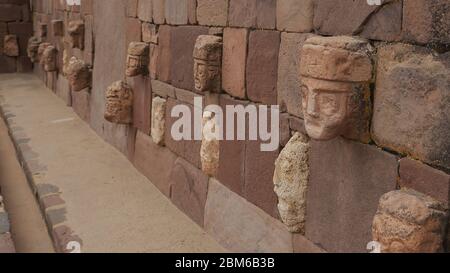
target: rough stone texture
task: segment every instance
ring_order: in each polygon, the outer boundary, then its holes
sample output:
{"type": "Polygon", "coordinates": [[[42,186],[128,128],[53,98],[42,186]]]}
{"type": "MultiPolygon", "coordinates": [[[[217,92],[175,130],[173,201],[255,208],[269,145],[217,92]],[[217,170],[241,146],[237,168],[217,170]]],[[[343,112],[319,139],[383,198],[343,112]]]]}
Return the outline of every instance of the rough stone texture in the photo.
{"type": "Polygon", "coordinates": [[[278,219],[279,215],[277,207],[277,197],[274,191],[273,177],[275,166],[275,160],[277,159],[279,152],[278,150],[269,152],[261,151],[260,147],[261,141],[246,141],[245,162],[245,174],[244,197],[249,201],[265,211],[273,217],[278,219]]]}
{"type": "Polygon", "coordinates": [[[297,132],[289,141],[280,154],[275,163],[275,168],[273,180],[275,186],[274,190],[278,197],[278,209],[282,222],[288,227],[289,231],[304,234],[306,214],[306,197],[309,178],[309,140],[307,136],[297,132]]]}
{"type": "Polygon", "coordinates": [[[222,65],[222,56],[223,42],[221,37],[210,35],[201,35],[197,37],[193,53],[194,63],[194,74],[193,72],[195,90],[200,93],[203,92],[209,92],[220,93],[221,89],[222,65]]]}
{"type": "Polygon", "coordinates": [[[299,117],[303,117],[303,113],[301,108],[300,75],[300,62],[301,56],[300,51],[306,39],[312,36],[308,34],[287,33],[283,32],[281,35],[281,41],[278,62],[278,79],[277,83],[278,103],[282,110],[286,111],[292,115],[299,117]]]}
{"type": "Polygon", "coordinates": [[[381,197],[377,213],[374,218],[372,230],[373,234],[373,240],[381,243],[381,253],[428,252],[433,253],[442,252],[447,220],[446,206],[438,202],[430,197],[414,191],[409,190],[407,191],[395,191],[387,193],[381,197]]]}
{"type": "Polygon", "coordinates": [[[372,127],[373,137],[376,143],[381,146],[429,163],[450,169],[449,137],[450,133],[450,127],[449,123],[450,117],[450,95],[448,91],[450,83],[450,54],[436,55],[431,51],[420,47],[401,44],[380,47],[378,51],[378,68],[372,127]]]}
{"type": "Polygon", "coordinates": [[[56,61],[57,55],[57,50],[54,46],[50,45],[46,47],[42,54],[42,58],[41,61],[44,67],[44,70],[47,72],[52,72],[57,70],[57,59],[56,61]]]}
{"type": "Polygon", "coordinates": [[[167,24],[174,25],[186,25],[188,22],[188,0],[165,0],[165,16],[167,24]]]}
{"type": "Polygon", "coordinates": [[[300,32],[311,32],[313,28],[313,0],[277,0],[277,29],[281,31],[300,32]]]}
{"type": "Polygon", "coordinates": [[[204,214],[208,188],[208,177],[193,165],[181,158],[178,158],[175,163],[170,176],[170,180],[172,181],[171,199],[178,208],[183,211],[193,220],[199,225],[203,227],[204,218],[204,214]]]}
{"type": "Polygon", "coordinates": [[[167,100],[160,97],[154,97],[152,101],[151,124],[151,134],[153,142],[159,145],[164,145],[165,124],[166,104],[167,100]]]}
{"type": "Polygon", "coordinates": [[[127,124],[132,122],[133,92],[132,88],[124,81],[116,81],[109,86],[106,91],[106,101],[105,112],[104,116],[106,120],[113,123],[122,124],[127,124]]]}
{"type": "Polygon", "coordinates": [[[142,23],[142,38],[143,42],[149,43],[158,44],[158,35],[157,26],[153,24],[147,23],[143,22],[145,23],[142,23]]]}
{"type": "Polygon", "coordinates": [[[129,17],[137,17],[138,1],[139,0],[127,0],[127,7],[126,5],[127,15],[129,17]]]}
{"type": "Polygon", "coordinates": [[[420,43],[444,44],[448,46],[450,43],[450,35],[448,30],[450,29],[450,3],[445,0],[439,0],[433,1],[421,0],[411,1],[405,0],[403,3],[403,22],[404,38],[409,41],[420,43]]]}
{"type": "Polygon", "coordinates": [[[223,51],[222,76],[222,87],[224,91],[234,97],[245,99],[246,97],[246,66],[247,54],[248,30],[244,28],[240,29],[234,28],[225,28],[223,35],[223,42],[224,40],[223,51]]]}
{"type": "Polygon", "coordinates": [[[197,17],[199,25],[218,26],[227,26],[228,8],[228,0],[197,0],[197,17]]]}
{"type": "Polygon", "coordinates": [[[67,68],[67,76],[69,83],[71,86],[72,91],[80,91],[86,88],[90,87],[91,81],[91,73],[89,67],[83,62],[85,61],[80,60],[75,57],[72,57],[69,62],[67,68]]]}
{"type": "Polygon", "coordinates": [[[3,50],[3,54],[7,55],[5,56],[15,57],[19,56],[19,47],[17,37],[16,35],[7,35],[5,36],[4,37],[3,50]]]}
{"type": "Polygon", "coordinates": [[[171,41],[171,81],[172,85],[178,88],[189,90],[194,90],[194,61],[192,55],[195,45],[198,36],[208,34],[208,28],[196,26],[179,26],[173,28],[171,32],[172,36],[171,41]]]}
{"type": "Polygon", "coordinates": [[[81,50],[85,49],[84,48],[84,44],[85,28],[84,22],[81,20],[75,20],[69,22],[68,26],[69,42],[72,48],[77,48],[81,50]]]}
{"type": "Polygon", "coordinates": [[[168,83],[170,83],[171,79],[171,61],[172,57],[171,54],[172,34],[171,34],[173,27],[166,25],[162,25],[159,29],[159,38],[158,53],[158,57],[156,69],[156,75],[158,80],[168,83]]]}
{"type": "Polygon", "coordinates": [[[177,157],[169,150],[163,147],[157,145],[153,142],[151,137],[139,131],[138,130],[136,137],[136,142],[133,162],[136,168],[150,180],[162,193],[168,197],[170,197],[170,192],[172,181],[170,178],[171,169],[174,164],[177,157]]]}
{"type": "Polygon", "coordinates": [[[143,132],[149,135],[151,128],[151,104],[152,94],[151,83],[149,78],[144,76],[138,76],[129,81],[133,88],[133,126],[143,132]]]}
{"type": "Polygon", "coordinates": [[[219,140],[218,133],[219,131],[218,124],[215,118],[214,113],[207,111],[203,112],[203,118],[202,125],[203,123],[202,134],[202,142],[200,152],[202,171],[207,175],[213,177],[217,176],[219,161],[219,146],[219,140]]]}
{"type": "Polygon", "coordinates": [[[401,9],[402,1],[392,0],[384,1],[383,6],[373,5],[368,5],[366,1],[342,0],[340,1],[328,0],[315,1],[314,10],[314,28],[318,33],[326,35],[356,35],[360,34],[364,36],[372,39],[395,40],[399,38],[401,33],[402,7],[401,9]]]}
{"type": "Polygon", "coordinates": [[[128,49],[127,62],[127,66],[125,74],[130,77],[141,75],[148,75],[149,57],[149,47],[148,43],[140,42],[130,42],[128,49]]]}
{"type": "Polygon", "coordinates": [[[160,24],[160,25],[165,23],[165,0],[153,0],[153,22],[156,24],[160,24]]]}
{"type": "Polygon", "coordinates": [[[153,9],[153,1],[151,0],[144,0],[138,2],[137,14],[138,18],[142,21],[150,22],[152,21],[153,9]]]}
{"type": "Polygon", "coordinates": [[[338,138],[328,142],[310,141],[310,176],[307,199],[306,237],[329,252],[366,252],[367,243],[371,241],[371,224],[376,211],[379,199],[384,193],[395,190],[396,186],[398,162],[396,157],[372,146],[353,142],[338,138]]]}
{"type": "Polygon", "coordinates": [[[399,183],[401,187],[410,188],[422,193],[426,194],[445,204],[449,204],[450,200],[450,176],[444,172],[433,168],[418,161],[413,160],[409,158],[404,158],[400,160],[399,176],[400,175],[399,183]]]}
{"type": "Polygon", "coordinates": [[[264,104],[273,105],[277,104],[277,81],[278,57],[280,42],[280,33],[276,31],[258,30],[250,32],[247,65],[246,71],[247,93],[249,99],[255,102],[259,102],[264,104]]]}
{"type": "Polygon", "coordinates": [[[153,93],[163,98],[165,98],[170,97],[175,98],[175,91],[174,87],[170,85],[160,81],[156,80],[151,80],[152,90],[153,93]]]}
{"type": "Polygon", "coordinates": [[[291,235],[284,225],[247,201],[231,191],[214,179],[210,179],[208,192],[208,196],[206,204],[204,228],[210,234],[221,244],[230,251],[235,252],[255,253],[270,252],[292,252],[293,250],[291,235]]]}
{"type": "Polygon", "coordinates": [[[229,10],[229,25],[233,27],[259,28],[266,29],[274,29],[276,26],[276,0],[231,0],[229,10]]]}

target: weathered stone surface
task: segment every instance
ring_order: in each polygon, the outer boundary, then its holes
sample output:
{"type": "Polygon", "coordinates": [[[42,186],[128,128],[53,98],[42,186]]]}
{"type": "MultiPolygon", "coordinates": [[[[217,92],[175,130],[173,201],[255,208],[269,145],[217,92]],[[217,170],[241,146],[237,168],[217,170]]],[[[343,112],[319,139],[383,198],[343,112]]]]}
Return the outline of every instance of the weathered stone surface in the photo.
{"type": "Polygon", "coordinates": [[[106,92],[106,102],[105,113],[104,115],[106,120],[113,123],[124,124],[132,123],[133,90],[127,83],[123,81],[118,81],[111,84],[108,88],[106,92]]]}
{"type": "Polygon", "coordinates": [[[428,163],[450,169],[449,137],[450,133],[450,114],[448,110],[450,106],[450,95],[448,91],[450,83],[450,54],[437,55],[432,51],[424,48],[401,44],[380,47],[378,51],[378,68],[372,125],[373,138],[378,145],[412,157],[428,163]]]}
{"type": "Polygon", "coordinates": [[[276,27],[276,7],[277,1],[275,0],[259,0],[257,1],[256,12],[256,25],[258,28],[269,29],[275,29],[276,27]]]}
{"type": "Polygon", "coordinates": [[[226,248],[234,252],[256,253],[269,252],[293,252],[291,235],[284,225],[275,219],[267,215],[265,212],[251,204],[241,197],[228,189],[215,179],[210,179],[209,184],[205,213],[205,221],[204,228],[210,234],[220,243],[226,248]]]}
{"type": "Polygon", "coordinates": [[[307,198],[306,237],[329,252],[366,252],[367,243],[371,241],[371,224],[377,208],[379,199],[384,193],[395,190],[396,186],[398,162],[396,157],[375,147],[345,140],[341,138],[325,142],[311,140],[309,167],[310,165],[310,177],[307,198]]]}
{"type": "Polygon", "coordinates": [[[302,235],[297,233],[293,235],[293,245],[294,253],[326,253],[326,251],[319,247],[302,235]]]}
{"type": "Polygon", "coordinates": [[[6,233],[4,234],[0,234],[0,253],[14,253],[16,252],[12,238],[10,233],[6,233]]]}
{"type": "Polygon", "coordinates": [[[277,81],[278,57],[280,42],[280,33],[276,31],[260,30],[255,30],[250,33],[246,73],[247,93],[249,99],[255,102],[259,102],[264,104],[273,105],[277,104],[277,81]]]}
{"type": "Polygon", "coordinates": [[[185,213],[200,226],[203,226],[204,218],[204,214],[208,188],[208,177],[200,170],[188,162],[181,158],[178,158],[175,163],[170,176],[172,183],[171,199],[176,206],[185,213]]]}
{"type": "Polygon", "coordinates": [[[217,175],[219,163],[219,129],[217,121],[213,112],[205,111],[203,114],[203,118],[202,125],[203,123],[202,134],[202,143],[200,151],[200,156],[201,160],[202,170],[205,174],[212,177],[216,177],[217,175]]]}
{"type": "Polygon", "coordinates": [[[222,38],[214,35],[199,35],[195,44],[193,53],[194,63],[194,87],[197,92],[211,92],[220,93],[221,88],[222,50],[223,47],[222,38]]]}
{"type": "Polygon", "coordinates": [[[246,97],[246,64],[247,56],[248,30],[244,28],[240,29],[234,28],[224,28],[223,39],[224,43],[223,48],[222,81],[222,87],[224,91],[234,97],[245,99],[246,97]]]}
{"type": "Polygon", "coordinates": [[[173,27],[166,25],[162,25],[159,29],[159,34],[158,57],[157,66],[156,72],[158,81],[159,80],[170,84],[171,78],[171,66],[172,60],[171,62],[172,56],[171,50],[172,38],[172,34],[171,34],[173,27]]]}
{"type": "Polygon", "coordinates": [[[372,64],[370,56],[371,48],[366,40],[345,36],[336,37],[312,37],[305,42],[302,48],[300,65],[302,106],[306,129],[309,136],[318,140],[329,140],[343,134],[348,138],[366,143],[370,142],[370,135],[369,130],[371,113],[370,82],[372,75],[372,64]]]}
{"type": "Polygon", "coordinates": [[[69,62],[68,64],[67,71],[67,77],[72,90],[76,92],[84,89],[90,87],[91,81],[91,73],[89,67],[83,62],[85,61],[80,60],[75,57],[72,57],[69,62]]]}
{"type": "Polygon", "coordinates": [[[150,55],[149,70],[149,74],[151,79],[155,79],[157,78],[157,74],[158,56],[159,51],[158,49],[158,45],[154,44],[150,44],[150,55]]]}
{"type": "Polygon", "coordinates": [[[140,1],[138,2],[137,15],[138,17],[141,21],[150,22],[152,21],[153,11],[153,1],[151,0],[143,0],[145,1],[140,1]]]}
{"type": "Polygon", "coordinates": [[[428,196],[422,194],[411,190],[405,191],[393,191],[386,194],[381,197],[377,213],[374,218],[372,230],[373,234],[373,240],[381,243],[381,252],[387,253],[392,252],[402,253],[407,252],[429,252],[434,253],[443,251],[443,241],[445,234],[445,229],[447,222],[447,207],[428,196]]]}
{"type": "Polygon", "coordinates": [[[75,113],[83,120],[88,123],[90,122],[90,96],[89,89],[85,89],[80,91],[75,92],[71,92],[71,105],[74,110],[75,113]]]}
{"type": "Polygon", "coordinates": [[[283,147],[288,143],[291,137],[291,132],[290,128],[289,119],[290,115],[287,113],[280,113],[279,128],[279,132],[280,146],[283,147]]]}
{"type": "Polygon", "coordinates": [[[299,117],[303,117],[303,113],[301,107],[301,95],[300,72],[299,74],[301,56],[300,51],[306,39],[310,38],[311,34],[283,33],[281,35],[281,41],[278,62],[278,79],[277,83],[278,103],[282,109],[295,116],[299,117]]]}
{"type": "Polygon", "coordinates": [[[131,84],[133,88],[133,126],[143,132],[149,135],[151,128],[151,114],[152,94],[151,83],[149,78],[145,76],[138,76],[130,79],[131,84]]]}
{"type": "Polygon", "coordinates": [[[401,187],[410,188],[427,195],[445,204],[449,204],[450,200],[450,176],[444,172],[433,168],[418,161],[413,160],[409,158],[404,158],[400,160],[399,176],[400,176],[399,182],[401,187]]]}
{"type": "Polygon", "coordinates": [[[156,25],[157,24],[161,25],[165,23],[165,0],[153,0],[153,9],[152,7],[153,15],[153,21],[156,25]]]}
{"type": "Polygon", "coordinates": [[[299,32],[311,32],[313,28],[313,0],[277,0],[277,29],[282,31],[299,32]]]}
{"type": "Polygon", "coordinates": [[[156,80],[152,80],[151,82],[152,88],[152,92],[157,95],[163,98],[165,98],[170,97],[175,98],[175,91],[174,87],[169,84],[156,80]]]}
{"type": "Polygon", "coordinates": [[[149,44],[142,42],[131,42],[128,47],[127,64],[126,74],[128,77],[132,77],[140,75],[144,75],[148,74],[149,56],[149,44]]]}
{"type": "Polygon", "coordinates": [[[82,50],[84,49],[84,45],[85,27],[84,22],[81,20],[75,20],[69,22],[68,26],[69,42],[72,48],[77,48],[82,50]]]}
{"type": "Polygon", "coordinates": [[[57,50],[54,46],[50,45],[46,47],[42,54],[42,61],[41,59],[45,71],[48,72],[56,71],[57,69],[57,59],[56,61],[57,55],[57,50]]]}
{"type": "Polygon", "coordinates": [[[426,44],[425,43],[441,44],[450,45],[450,35],[448,30],[450,29],[450,15],[449,11],[450,7],[450,3],[445,0],[441,0],[431,1],[423,0],[409,1],[405,0],[403,3],[403,22],[404,38],[409,41],[426,44]]]}
{"type": "Polygon", "coordinates": [[[171,32],[172,36],[171,41],[171,81],[172,85],[178,88],[189,90],[194,90],[194,60],[192,56],[197,38],[199,36],[208,34],[208,28],[196,26],[179,26],[173,28],[171,32]]]}
{"type": "Polygon", "coordinates": [[[230,0],[229,9],[229,25],[233,27],[243,27],[245,28],[256,27],[256,12],[257,0],[230,0]]]}
{"type": "Polygon", "coordinates": [[[153,142],[151,137],[137,130],[135,149],[133,162],[137,169],[143,174],[164,194],[168,197],[170,197],[170,190],[172,182],[170,175],[172,167],[177,157],[169,150],[163,147],[157,145],[153,142]]]}
{"type": "Polygon", "coordinates": [[[142,38],[143,42],[148,43],[158,44],[158,35],[157,26],[153,24],[144,22],[143,24],[142,22],[142,38]]]}
{"type": "Polygon", "coordinates": [[[275,186],[274,190],[278,197],[278,209],[281,219],[291,232],[304,234],[306,215],[306,199],[309,177],[309,140],[307,136],[296,132],[281,152],[275,163],[275,168],[273,180],[275,186]]]}
{"type": "Polygon", "coordinates": [[[197,17],[199,25],[218,26],[227,26],[228,8],[228,0],[197,0],[197,17]]]}
{"type": "Polygon", "coordinates": [[[165,16],[167,24],[176,25],[184,25],[188,24],[188,0],[165,0],[165,16]]]}
{"type": "Polygon", "coordinates": [[[126,21],[125,29],[126,45],[128,45],[133,42],[141,41],[142,37],[141,38],[142,34],[141,27],[142,27],[141,22],[138,18],[127,18],[126,21]]]}
{"type": "Polygon", "coordinates": [[[159,145],[164,145],[165,124],[166,104],[167,100],[160,97],[154,97],[152,101],[151,126],[151,134],[153,142],[159,145]]]}
{"type": "Polygon", "coordinates": [[[403,7],[403,2],[411,2],[409,1],[400,1],[386,1],[379,9],[376,13],[372,13],[370,18],[365,24],[359,35],[366,38],[374,40],[391,41],[396,41],[401,39],[402,31],[403,7]]]}
{"type": "Polygon", "coordinates": [[[3,50],[3,54],[7,55],[5,56],[15,57],[19,56],[19,46],[18,42],[17,37],[16,35],[5,35],[4,37],[3,50]]]}
{"type": "Polygon", "coordinates": [[[64,36],[64,21],[62,20],[52,20],[51,23],[52,28],[52,32],[53,36],[64,36]]]}

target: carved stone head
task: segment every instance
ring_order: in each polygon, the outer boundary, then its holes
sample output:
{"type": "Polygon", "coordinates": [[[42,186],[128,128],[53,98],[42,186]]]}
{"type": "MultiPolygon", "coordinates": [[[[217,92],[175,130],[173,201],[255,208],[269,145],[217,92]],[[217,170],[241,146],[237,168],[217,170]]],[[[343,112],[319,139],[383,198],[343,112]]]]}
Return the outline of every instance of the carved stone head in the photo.
{"type": "Polygon", "coordinates": [[[338,37],[314,37],[307,40],[302,49],[300,65],[302,105],[306,130],[311,138],[319,140],[329,140],[343,134],[350,126],[363,128],[355,128],[357,132],[368,131],[369,118],[367,114],[370,102],[368,94],[368,88],[372,75],[372,64],[369,55],[369,45],[365,40],[343,36],[338,37]],[[355,121],[353,117],[357,117],[364,120],[355,121]]]}
{"type": "Polygon", "coordinates": [[[142,42],[130,42],[128,49],[127,62],[126,75],[130,77],[140,75],[144,75],[148,73],[149,55],[149,44],[142,42]]]}
{"type": "Polygon", "coordinates": [[[38,53],[38,49],[41,42],[40,38],[33,36],[28,40],[27,53],[28,56],[33,63],[39,62],[38,53]]]}
{"type": "Polygon", "coordinates": [[[43,67],[44,65],[44,60],[43,56],[44,52],[47,47],[51,46],[51,44],[46,42],[42,43],[40,43],[38,49],[38,58],[39,62],[43,67]]]}
{"type": "Polygon", "coordinates": [[[132,122],[133,91],[129,85],[123,81],[118,81],[109,86],[106,92],[106,105],[104,117],[108,121],[119,124],[128,124],[132,122]]]}
{"type": "Polygon", "coordinates": [[[68,29],[69,39],[69,43],[72,48],[77,48],[83,50],[84,48],[84,38],[85,26],[83,21],[81,20],[77,20],[69,22],[68,29]]]}
{"type": "Polygon", "coordinates": [[[75,57],[72,57],[69,62],[68,64],[67,71],[67,75],[69,83],[71,86],[73,91],[80,91],[90,86],[91,77],[91,73],[88,65],[85,64],[85,62],[75,57]]]}
{"type": "Polygon", "coordinates": [[[193,54],[194,60],[194,82],[196,91],[201,92],[211,91],[212,92],[220,92],[221,86],[221,72],[222,50],[223,45],[221,37],[210,35],[201,35],[197,38],[193,54]]]}
{"type": "Polygon", "coordinates": [[[54,46],[50,45],[46,47],[42,55],[43,60],[44,70],[48,72],[55,71],[57,68],[57,50],[54,46]]]}

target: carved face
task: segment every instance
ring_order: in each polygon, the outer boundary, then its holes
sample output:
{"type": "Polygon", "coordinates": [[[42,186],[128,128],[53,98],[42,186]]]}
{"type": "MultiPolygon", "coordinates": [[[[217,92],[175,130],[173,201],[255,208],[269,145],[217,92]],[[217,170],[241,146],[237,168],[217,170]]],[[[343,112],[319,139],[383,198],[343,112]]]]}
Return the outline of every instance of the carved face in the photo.
{"type": "Polygon", "coordinates": [[[84,22],[80,20],[76,20],[78,21],[72,21],[69,23],[68,30],[69,38],[69,42],[72,48],[78,48],[82,50],[83,50],[84,46],[84,32],[85,28],[84,26],[84,22]]]}
{"type": "Polygon", "coordinates": [[[305,123],[306,131],[312,138],[320,140],[329,140],[339,135],[346,126],[346,122],[351,112],[350,99],[352,92],[352,85],[348,83],[328,81],[303,77],[302,82],[302,86],[301,90],[302,98],[302,105],[305,123]]]}
{"type": "Polygon", "coordinates": [[[56,58],[57,52],[56,48],[50,45],[46,47],[42,55],[43,60],[44,70],[48,72],[55,71],[56,69],[56,58]]]}
{"type": "Polygon", "coordinates": [[[90,86],[90,73],[89,68],[83,61],[78,59],[74,57],[73,56],[69,62],[67,70],[67,75],[69,83],[71,86],[73,91],[80,91],[90,86]]]}
{"type": "Polygon", "coordinates": [[[106,94],[106,100],[105,119],[111,122],[121,124],[126,124],[131,123],[132,114],[133,94],[132,90],[124,81],[119,81],[114,83],[107,89],[106,94]]]}
{"type": "Polygon", "coordinates": [[[30,59],[33,63],[35,63],[39,61],[38,54],[38,50],[40,43],[40,39],[36,37],[31,37],[28,42],[27,50],[27,54],[30,59]]]}
{"type": "Polygon", "coordinates": [[[210,65],[207,61],[199,59],[194,59],[194,74],[195,90],[202,92],[212,90],[216,87],[216,82],[218,81],[219,67],[215,65],[210,65]]]}
{"type": "Polygon", "coordinates": [[[50,43],[41,43],[38,48],[38,58],[41,65],[44,65],[44,60],[43,55],[45,50],[48,46],[52,46],[51,45],[50,43]]]}
{"type": "Polygon", "coordinates": [[[131,42],[128,49],[127,61],[126,76],[133,77],[139,75],[144,75],[148,73],[149,53],[149,47],[147,43],[139,42],[131,42]]]}

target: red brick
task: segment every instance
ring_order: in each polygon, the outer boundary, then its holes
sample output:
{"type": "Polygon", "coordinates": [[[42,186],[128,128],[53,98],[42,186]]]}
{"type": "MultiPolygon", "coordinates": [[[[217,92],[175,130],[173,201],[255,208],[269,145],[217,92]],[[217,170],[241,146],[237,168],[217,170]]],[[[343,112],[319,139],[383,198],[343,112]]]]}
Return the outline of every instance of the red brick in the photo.
{"type": "Polygon", "coordinates": [[[418,161],[407,158],[400,159],[400,166],[399,171],[400,177],[399,182],[402,187],[410,188],[430,196],[441,202],[448,204],[450,201],[450,175],[442,171],[433,168],[418,161]]]}
{"type": "Polygon", "coordinates": [[[273,105],[277,104],[277,81],[278,59],[278,55],[280,43],[280,33],[276,31],[258,30],[250,32],[248,55],[246,72],[247,90],[248,98],[255,102],[259,102],[264,104],[273,105]]]}
{"type": "Polygon", "coordinates": [[[171,194],[171,199],[173,203],[199,225],[203,227],[204,217],[204,213],[208,188],[208,177],[200,170],[186,161],[180,158],[178,158],[175,162],[170,178],[173,184],[171,194]]]}

